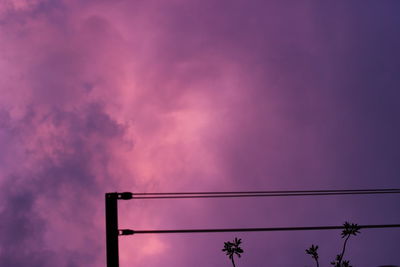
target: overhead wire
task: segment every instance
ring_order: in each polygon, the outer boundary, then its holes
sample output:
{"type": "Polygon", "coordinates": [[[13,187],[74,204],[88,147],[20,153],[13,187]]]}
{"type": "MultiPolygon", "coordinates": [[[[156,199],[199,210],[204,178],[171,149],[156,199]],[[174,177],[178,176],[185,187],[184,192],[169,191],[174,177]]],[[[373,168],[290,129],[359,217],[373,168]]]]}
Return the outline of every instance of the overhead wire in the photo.
{"type": "MultiPolygon", "coordinates": [[[[145,193],[129,193],[131,192],[116,193],[119,199],[169,199],[192,198],[226,198],[249,197],[269,197],[304,196],[320,196],[343,195],[354,195],[377,194],[400,194],[400,189],[351,189],[329,190],[302,190],[258,191],[246,191],[216,192],[167,192],[145,193]]],[[[126,229],[118,230],[120,235],[145,234],[178,233],[201,233],[224,232],[249,232],[272,231],[289,231],[312,230],[324,230],[343,229],[345,226],[315,226],[311,227],[287,227],[265,228],[233,228],[211,229],[185,229],[163,230],[136,230],[126,229]]],[[[379,225],[368,225],[358,226],[361,228],[399,228],[400,224],[383,224],[379,225]]]]}
{"type": "Polygon", "coordinates": [[[250,191],[228,192],[172,192],[160,193],[162,192],[154,193],[131,193],[133,199],[179,199],[202,198],[231,198],[254,197],[277,197],[300,196],[321,196],[344,195],[361,195],[384,194],[400,194],[400,189],[357,189],[353,190],[349,189],[343,190],[297,190],[289,191],[291,190],[281,191],[250,191]]]}
{"type": "MultiPolygon", "coordinates": [[[[342,226],[322,226],[300,227],[280,227],[258,228],[230,228],[208,229],[182,229],[160,230],[140,230],[122,229],[118,230],[118,235],[148,234],[166,234],[189,233],[212,233],[235,232],[260,232],[283,231],[299,231],[322,230],[332,230],[343,229],[346,227],[342,226]]],[[[357,225],[361,229],[366,229],[389,228],[400,228],[400,224],[379,224],[377,225],[357,225]]]]}
{"type": "Polygon", "coordinates": [[[345,189],[323,190],[275,190],[253,191],[211,191],[189,192],[140,192],[142,193],[136,192],[133,194],[138,195],[145,195],[143,196],[150,195],[191,195],[224,194],[252,194],[275,193],[301,193],[316,192],[314,193],[323,192],[355,192],[360,191],[358,192],[377,191],[400,191],[400,189],[392,188],[386,188],[382,189],[345,189]]]}

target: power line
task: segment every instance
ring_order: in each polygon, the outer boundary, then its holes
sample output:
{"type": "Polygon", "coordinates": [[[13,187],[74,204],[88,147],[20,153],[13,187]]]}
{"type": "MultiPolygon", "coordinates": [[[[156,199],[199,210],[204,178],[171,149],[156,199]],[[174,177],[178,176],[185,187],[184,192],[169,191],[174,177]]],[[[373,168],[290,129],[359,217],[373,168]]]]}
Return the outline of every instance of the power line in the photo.
{"type": "Polygon", "coordinates": [[[197,195],[187,196],[160,196],[138,197],[133,197],[133,199],[183,199],[206,198],[229,198],[252,197],[277,197],[300,196],[321,196],[344,195],[360,195],[383,194],[399,194],[400,192],[400,191],[396,192],[350,192],[328,193],[312,193],[290,194],[249,194],[227,195],[201,195],[195,196],[197,195]]]}
{"type": "MultiPolygon", "coordinates": [[[[344,226],[314,226],[312,227],[285,227],[263,228],[231,228],[209,229],[184,229],[162,230],[140,230],[122,229],[118,230],[118,235],[148,234],[165,234],[188,233],[211,233],[234,232],[260,232],[283,231],[299,231],[322,230],[331,230],[344,229],[344,226]]],[[[380,225],[359,225],[360,229],[366,229],[389,228],[400,228],[400,224],[382,224],[380,225]]]]}
{"type": "Polygon", "coordinates": [[[399,191],[400,189],[386,188],[384,189],[348,189],[326,190],[284,190],[250,191],[216,191],[190,192],[152,192],[134,193],[134,195],[145,195],[143,196],[150,195],[203,195],[214,194],[212,195],[221,194],[252,194],[285,193],[312,193],[310,192],[316,193],[339,192],[356,192],[379,191],[399,191]]]}
{"type": "Polygon", "coordinates": [[[179,192],[171,193],[173,192],[161,193],[132,193],[126,192],[120,194],[126,196],[120,198],[124,199],[180,199],[203,198],[229,198],[252,197],[276,197],[299,196],[321,196],[344,195],[356,195],[389,194],[400,194],[400,189],[357,189],[355,190],[308,190],[286,191],[252,191],[230,192],[179,192]]]}

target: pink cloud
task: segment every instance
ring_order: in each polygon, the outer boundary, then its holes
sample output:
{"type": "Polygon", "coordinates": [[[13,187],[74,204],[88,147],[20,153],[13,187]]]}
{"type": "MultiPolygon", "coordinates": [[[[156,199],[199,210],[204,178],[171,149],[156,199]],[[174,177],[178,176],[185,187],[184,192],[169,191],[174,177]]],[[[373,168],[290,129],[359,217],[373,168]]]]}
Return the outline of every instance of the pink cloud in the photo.
{"type": "MultiPolygon", "coordinates": [[[[0,197],[0,266],[104,266],[105,253],[103,193],[113,191],[179,191],[336,188],[345,187],[395,187],[397,174],[397,129],[393,122],[398,110],[391,95],[398,82],[392,74],[397,55],[370,55],[369,31],[377,35],[373,28],[364,27],[366,34],[360,33],[364,46],[351,37],[359,23],[339,7],[313,5],[200,1],[14,1],[0,3],[0,183],[5,194],[0,197]],[[373,72],[374,80],[363,83],[368,68],[383,61],[382,72],[373,72]],[[372,84],[384,81],[386,91],[377,94],[372,84]],[[375,62],[356,64],[367,54],[375,62]],[[379,181],[374,178],[382,169],[387,175],[379,181]],[[349,24],[335,22],[340,14],[349,24]],[[354,83],[364,89],[363,94],[353,88],[354,83]],[[377,113],[368,113],[372,105],[377,113]]],[[[120,227],[135,228],[184,228],[336,224],[348,219],[379,223],[378,218],[399,219],[391,210],[395,205],[368,200],[368,212],[360,199],[349,204],[346,200],[275,199],[263,202],[257,200],[225,201],[161,201],[121,203],[120,227]]],[[[220,249],[232,235],[212,236],[137,236],[121,239],[121,266],[221,266],[228,263],[220,249]]],[[[290,266],[308,260],[303,254],[306,246],[318,239],[333,252],[338,234],[322,236],[315,234],[244,235],[246,255],[242,266],[256,266],[264,262],[273,266],[290,266]]],[[[381,235],[369,243],[394,242],[393,237],[381,235]]],[[[383,21],[385,28],[394,24],[390,21],[383,21]]],[[[382,39],[389,43],[392,37],[384,35],[382,39]]],[[[361,249],[356,251],[354,258],[363,254],[361,249]]],[[[357,243],[359,247],[366,248],[366,243],[357,243]]],[[[380,259],[365,261],[377,263],[380,259]]]]}

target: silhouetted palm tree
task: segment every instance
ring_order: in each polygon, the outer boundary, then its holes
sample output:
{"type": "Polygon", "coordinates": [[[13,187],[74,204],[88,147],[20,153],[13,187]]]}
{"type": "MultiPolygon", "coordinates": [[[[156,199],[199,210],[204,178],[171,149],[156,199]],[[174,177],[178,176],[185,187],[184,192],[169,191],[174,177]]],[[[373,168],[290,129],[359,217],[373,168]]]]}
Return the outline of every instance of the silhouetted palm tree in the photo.
{"type": "MultiPolygon", "coordinates": [[[[350,261],[344,260],[343,261],[344,254],[346,250],[346,246],[349,239],[352,235],[356,236],[360,231],[360,227],[356,224],[345,222],[343,226],[344,226],[344,229],[341,234],[342,238],[346,238],[343,245],[342,252],[336,256],[335,260],[330,263],[335,267],[352,267],[349,262],[350,261]]],[[[309,249],[306,249],[306,253],[312,256],[312,258],[316,260],[317,267],[319,267],[318,257],[318,246],[316,246],[312,245],[309,249]]]]}
{"type": "Polygon", "coordinates": [[[347,243],[350,237],[350,236],[354,235],[355,237],[359,232],[360,234],[360,227],[356,224],[345,222],[344,225],[344,229],[341,234],[343,239],[344,237],[345,239],[341,254],[337,254],[335,261],[331,262],[331,265],[333,265],[336,267],[351,267],[349,261],[344,261],[343,258],[346,248],[347,243]]]}
{"type": "Polygon", "coordinates": [[[318,246],[316,246],[312,245],[309,249],[306,249],[306,253],[312,256],[313,259],[315,259],[317,266],[318,267],[319,267],[319,262],[318,260],[319,256],[317,250],[318,250],[318,246]]]}
{"type": "Polygon", "coordinates": [[[234,255],[236,254],[240,259],[241,255],[240,254],[244,252],[242,248],[240,248],[241,240],[242,239],[235,238],[234,242],[224,242],[224,248],[221,250],[227,253],[225,254],[228,255],[229,259],[231,259],[233,266],[234,267],[236,267],[234,260],[234,255]]]}

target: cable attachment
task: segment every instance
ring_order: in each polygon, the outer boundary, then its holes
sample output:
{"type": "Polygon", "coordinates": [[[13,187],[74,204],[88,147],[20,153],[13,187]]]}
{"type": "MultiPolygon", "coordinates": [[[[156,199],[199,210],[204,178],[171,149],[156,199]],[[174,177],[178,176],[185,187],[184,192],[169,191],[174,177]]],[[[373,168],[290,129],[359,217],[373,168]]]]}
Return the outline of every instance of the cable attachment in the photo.
{"type": "Polygon", "coordinates": [[[136,232],[134,230],[128,229],[121,229],[119,230],[118,231],[118,235],[132,235],[136,232]]]}
{"type": "Polygon", "coordinates": [[[124,200],[128,200],[133,198],[133,193],[129,192],[121,192],[123,193],[118,193],[118,194],[117,198],[120,199],[124,200]]]}

